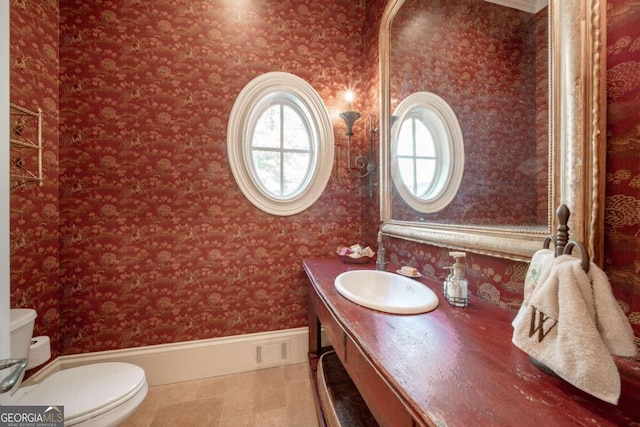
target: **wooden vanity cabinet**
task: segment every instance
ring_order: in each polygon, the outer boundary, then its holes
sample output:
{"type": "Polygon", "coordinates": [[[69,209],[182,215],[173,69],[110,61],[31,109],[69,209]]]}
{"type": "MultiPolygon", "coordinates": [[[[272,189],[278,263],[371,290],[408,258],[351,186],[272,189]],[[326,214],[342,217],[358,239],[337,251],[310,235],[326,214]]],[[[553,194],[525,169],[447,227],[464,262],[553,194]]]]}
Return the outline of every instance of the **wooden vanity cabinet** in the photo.
{"type": "MultiPolygon", "coordinates": [[[[433,312],[416,315],[393,315],[362,307],[341,296],[333,285],[335,277],[346,270],[372,268],[374,265],[354,266],[344,264],[335,259],[310,259],[302,262],[310,282],[308,297],[309,345],[309,359],[314,381],[318,358],[330,348],[324,347],[321,338],[323,329],[343,366],[372,414],[381,426],[395,427],[414,426],[516,426],[521,427],[594,425],[605,426],[640,425],[640,369],[637,361],[615,358],[622,379],[622,393],[617,406],[606,403],[577,389],[563,380],[551,376],[535,368],[526,354],[511,343],[513,312],[485,302],[472,295],[470,306],[463,308],[450,306],[440,294],[442,284],[422,278],[418,281],[431,288],[440,298],[440,305],[433,312]]],[[[322,410],[319,406],[319,421],[324,425],[322,410]]]]}
{"type": "MultiPolygon", "coordinates": [[[[322,326],[332,346],[345,369],[358,389],[360,394],[378,422],[383,426],[409,427],[422,424],[414,422],[413,418],[407,409],[389,387],[383,378],[369,362],[360,349],[342,327],[316,292],[309,292],[309,300],[310,326],[319,331],[322,326]]],[[[310,351],[313,356],[319,356],[322,352],[320,332],[316,337],[312,338],[310,333],[310,351]]]]}

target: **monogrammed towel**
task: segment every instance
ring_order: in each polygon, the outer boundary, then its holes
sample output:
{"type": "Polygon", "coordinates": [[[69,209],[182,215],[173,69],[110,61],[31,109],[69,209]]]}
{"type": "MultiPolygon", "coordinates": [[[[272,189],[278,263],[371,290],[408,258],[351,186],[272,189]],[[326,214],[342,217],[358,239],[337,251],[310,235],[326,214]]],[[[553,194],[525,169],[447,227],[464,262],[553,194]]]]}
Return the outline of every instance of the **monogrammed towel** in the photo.
{"type": "Polygon", "coordinates": [[[612,293],[607,277],[595,264],[591,263],[588,275],[581,267],[580,260],[568,255],[562,255],[553,260],[549,269],[541,275],[539,285],[533,290],[526,312],[514,321],[514,332],[512,340],[515,345],[551,369],[559,376],[576,387],[609,403],[617,404],[620,393],[620,376],[611,354],[629,357],[635,356],[637,351],[631,326],[612,293]]]}

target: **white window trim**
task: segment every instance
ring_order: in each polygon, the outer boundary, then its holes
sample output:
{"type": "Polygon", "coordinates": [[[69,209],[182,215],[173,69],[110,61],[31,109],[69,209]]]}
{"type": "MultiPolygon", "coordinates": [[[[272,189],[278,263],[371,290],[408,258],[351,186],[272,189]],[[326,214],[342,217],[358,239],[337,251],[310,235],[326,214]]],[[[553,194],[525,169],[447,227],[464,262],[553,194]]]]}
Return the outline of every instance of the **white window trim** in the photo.
{"type": "Polygon", "coordinates": [[[424,213],[433,213],[441,210],[451,203],[457,193],[461,183],[464,170],[464,143],[461,129],[454,112],[445,100],[437,95],[429,92],[417,92],[410,95],[399,104],[394,113],[394,123],[391,129],[391,175],[396,189],[405,202],[414,209],[424,213]],[[428,114],[423,115],[423,121],[429,128],[433,135],[440,162],[433,187],[433,191],[425,198],[416,197],[405,184],[400,172],[397,156],[397,143],[401,126],[405,119],[416,115],[418,110],[427,110],[428,114]]]}
{"type": "Polygon", "coordinates": [[[293,215],[308,209],[320,196],[326,187],[332,171],[334,156],[334,138],[332,124],[326,107],[318,94],[309,83],[294,75],[283,72],[270,72],[259,76],[248,83],[239,94],[232,108],[227,129],[227,151],[229,163],[234,177],[242,192],[253,205],[270,214],[281,216],[293,215]],[[255,123],[258,107],[263,99],[275,92],[291,95],[301,102],[310,115],[311,132],[314,133],[316,156],[311,166],[312,170],[305,188],[289,198],[278,198],[265,191],[253,175],[250,141],[252,128],[251,123],[255,123]]]}

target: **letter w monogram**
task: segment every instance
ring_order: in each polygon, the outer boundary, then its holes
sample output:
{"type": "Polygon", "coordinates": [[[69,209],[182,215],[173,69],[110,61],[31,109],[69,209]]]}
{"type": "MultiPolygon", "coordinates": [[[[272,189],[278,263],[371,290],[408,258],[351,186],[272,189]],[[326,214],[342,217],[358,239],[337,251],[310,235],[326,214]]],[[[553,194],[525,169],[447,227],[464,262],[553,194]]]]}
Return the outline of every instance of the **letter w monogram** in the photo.
{"type": "Polygon", "coordinates": [[[537,331],[538,335],[538,342],[542,342],[546,336],[556,325],[558,321],[554,321],[552,325],[545,331],[544,328],[544,323],[551,318],[545,315],[542,311],[537,311],[536,307],[532,307],[533,312],[531,318],[529,337],[532,337],[537,331]],[[538,313],[538,316],[535,314],[538,313]]]}

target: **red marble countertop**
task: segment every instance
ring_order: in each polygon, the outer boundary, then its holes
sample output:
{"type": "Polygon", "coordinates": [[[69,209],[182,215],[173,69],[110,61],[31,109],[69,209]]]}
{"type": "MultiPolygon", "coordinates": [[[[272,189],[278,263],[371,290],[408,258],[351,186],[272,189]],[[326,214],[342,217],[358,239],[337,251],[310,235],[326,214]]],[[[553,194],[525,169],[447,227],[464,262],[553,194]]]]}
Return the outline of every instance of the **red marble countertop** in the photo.
{"type": "MultiPolygon", "coordinates": [[[[440,300],[438,308],[429,313],[414,315],[399,315],[384,313],[360,306],[346,299],[335,290],[333,283],[336,276],[344,271],[375,268],[375,264],[355,265],[342,263],[337,258],[303,260],[303,266],[315,289],[342,327],[381,374],[395,393],[424,418],[423,422],[445,426],[613,426],[640,425],[640,363],[615,357],[622,379],[622,394],[617,406],[606,403],[581,391],[562,380],[544,373],[532,365],[527,355],[511,343],[513,329],[511,324],[516,312],[503,309],[472,296],[470,305],[465,308],[453,307],[442,297],[442,283],[423,278],[417,280],[434,290],[440,300]]],[[[390,265],[388,271],[395,271],[396,267],[390,265]]]]}

